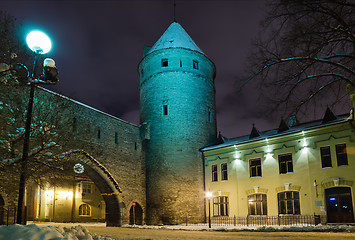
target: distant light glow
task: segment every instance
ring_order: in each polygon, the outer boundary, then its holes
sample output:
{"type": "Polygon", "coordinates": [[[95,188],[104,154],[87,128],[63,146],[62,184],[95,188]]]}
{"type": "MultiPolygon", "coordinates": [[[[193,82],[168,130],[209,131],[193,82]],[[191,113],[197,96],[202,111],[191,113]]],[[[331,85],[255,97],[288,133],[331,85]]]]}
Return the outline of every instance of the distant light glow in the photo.
{"type": "Polygon", "coordinates": [[[44,54],[48,53],[51,49],[52,44],[48,36],[42,32],[38,31],[32,31],[27,35],[26,40],[28,47],[34,52],[38,54],[44,54]]]}
{"type": "Polygon", "coordinates": [[[212,197],[212,192],[206,192],[206,197],[208,198],[212,197]]]}
{"type": "Polygon", "coordinates": [[[329,201],[336,201],[336,198],[329,198],[329,201]]]}
{"type": "Polygon", "coordinates": [[[74,194],[70,191],[59,191],[58,190],[57,195],[60,199],[64,199],[68,200],[69,199],[67,198],[72,199],[73,195],[74,194]]]}

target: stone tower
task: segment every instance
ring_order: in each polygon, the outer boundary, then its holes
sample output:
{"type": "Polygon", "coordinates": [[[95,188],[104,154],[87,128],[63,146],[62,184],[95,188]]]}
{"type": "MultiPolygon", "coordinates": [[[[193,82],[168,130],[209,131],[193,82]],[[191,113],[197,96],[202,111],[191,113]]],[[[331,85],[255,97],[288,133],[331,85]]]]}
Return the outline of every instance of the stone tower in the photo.
{"type": "Polygon", "coordinates": [[[140,85],[140,121],[145,134],[144,146],[146,153],[147,224],[171,224],[179,222],[187,217],[192,217],[200,221],[204,216],[204,195],[203,163],[199,149],[216,141],[216,135],[215,86],[214,87],[215,69],[214,64],[198,47],[178,22],[173,22],[152,48],[145,48],[143,58],[139,65],[140,85]]]}

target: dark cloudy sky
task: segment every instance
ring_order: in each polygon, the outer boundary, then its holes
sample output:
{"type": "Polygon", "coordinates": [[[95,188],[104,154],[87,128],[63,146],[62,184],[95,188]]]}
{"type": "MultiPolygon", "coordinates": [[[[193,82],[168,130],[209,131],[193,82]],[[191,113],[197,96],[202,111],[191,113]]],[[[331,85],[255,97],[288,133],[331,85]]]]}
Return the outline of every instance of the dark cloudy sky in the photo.
{"type": "MultiPolygon", "coordinates": [[[[144,45],[152,46],[173,21],[173,0],[116,0],[106,1],[92,0],[88,1],[48,0],[29,0],[25,1],[15,0],[0,0],[0,9],[14,16],[23,23],[23,27],[29,31],[34,28],[43,30],[50,36],[53,42],[53,48],[46,56],[54,59],[60,72],[60,82],[55,87],[55,91],[127,121],[139,125],[139,77],[137,73],[137,66],[141,59],[144,45]]],[[[278,123],[272,123],[266,119],[258,119],[252,111],[256,107],[255,96],[251,91],[245,94],[236,93],[234,85],[238,74],[242,73],[247,55],[251,48],[251,40],[260,30],[259,23],[263,17],[263,10],[265,1],[251,0],[176,0],[176,18],[200,48],[215,64],[217,69],[216,86],[217,92],[216,97],[218,130],[227,137],[234,137],[250,133],[253,122],[260,131],[278,127],[278,123]]]]}

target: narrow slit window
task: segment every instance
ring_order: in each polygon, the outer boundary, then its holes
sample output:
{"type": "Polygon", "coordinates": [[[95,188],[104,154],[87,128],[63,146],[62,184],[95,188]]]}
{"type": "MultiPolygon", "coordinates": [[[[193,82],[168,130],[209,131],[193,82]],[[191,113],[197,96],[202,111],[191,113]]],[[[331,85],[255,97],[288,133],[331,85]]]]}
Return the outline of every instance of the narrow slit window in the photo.
{"type": "Polygon", "coordinates": [[[168,106],[167,105],[163,105],[163,115],[168,115],[168,106]]]}
{"type": "Polygon", "coordinates": [[[195,69],[199,69],[198,61],[197,60],[193,60],[193,68],[195,69]]]}
{"type": "Polygon", "coordinates": [[[211,122],[212,122],[212,115],[210,110],[208,113],[208,121],[211,122]]]}
{"type": "Polygon", "coordinates": [[[182,60],[180,60],[180,67],[182,67],[182,60]]]}
{"type": "Polygon", "coordinates": [[[115,144],[118,144],[118,134],[119,133],[115,132],[115,144]]]}
{"type": "Polygon", "coordinates": [[[73,131],[74,133],[77,129],[77,120],[74,116],[73,121],[73,131]]]}
{"type": "Polygon", "coordinates": [[[162,59],[161,62],[162,67],[168,67],[168,59],[162,59]]]}
{"type": "Polygon", "coordinates": [[[100,139],[101,137],[101,131],[102,130],[98,129],[97,134],[97,138],[100,139]]]}

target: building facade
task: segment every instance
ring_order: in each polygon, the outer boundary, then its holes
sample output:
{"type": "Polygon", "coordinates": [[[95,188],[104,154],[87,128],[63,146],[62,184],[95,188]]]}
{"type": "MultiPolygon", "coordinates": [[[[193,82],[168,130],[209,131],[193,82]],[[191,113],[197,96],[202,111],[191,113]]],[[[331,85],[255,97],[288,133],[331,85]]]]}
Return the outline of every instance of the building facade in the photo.
{"type": "Polygon", "coordinates": [[[346,115],[335,117],[328,108],[324,118],[318,121],[300,124],[289,127],[282,120],[278,129],[263,132],[259,132],[254,125],[250,135],[229,139],[224,139],[222,143],[202,149],[204,156],[205,167],[206,191],[212,192],[211,203],[212,216],[216,218],[222,216],[237,217],[246,222],[252,222],[260,224],[279,224],[283,221],[304,221],[314,223],[314,215],[319,216],[321,223],[353,223],[354,219],[355,145],[355,140],[353,116],[346,115]]]}

